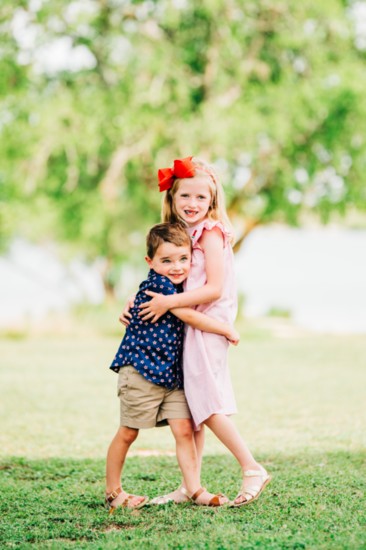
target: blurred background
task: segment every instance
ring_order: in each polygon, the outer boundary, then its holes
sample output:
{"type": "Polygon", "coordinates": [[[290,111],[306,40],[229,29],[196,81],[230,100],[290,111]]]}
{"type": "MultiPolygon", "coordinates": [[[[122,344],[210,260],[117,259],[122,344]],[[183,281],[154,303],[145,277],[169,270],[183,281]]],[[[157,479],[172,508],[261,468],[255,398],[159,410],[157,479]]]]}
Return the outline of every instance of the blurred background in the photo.
{"type": "Polygon", "coordinates": [[[366,2],[360,1],[299,2],[186,0],[163,1],[89,0],[24,0],[16,3],[3,0],[1,8],[0,212],[2,256],[0,262],[1,327],[25,327],[44,318],[48,312],[68,311],[74,303],[102,304],[105,300],[123,299],[135,287],[143,271],[144,239],[148,226],[159,221],[161,197],[157,191],[156,168],[169,165],[175,157],[197,154],[214,163],[225,185],[228,209],[236,230],[238,275],[244,315],[284,314],[308,326],[325,330],[366,331],[366,231],[365,143],[366,87],[366,2]]]}
{"type": "Polygon", "coordinates": [[[0,227],[1,247],[0,274],[1,330],[26,330],[45,319],[49,313],[70,311],[74,304],[96,304],[125,299],[143,275],[144,236],[150,225],[159,221],[161,197],[157,191],[156,168],[170,165],[173,158],[197,154],[215,164],[225,186],[228,210],[236,231],[238,276],[243,315],[281,314],[303,325],[326,331],[366,331],[366,247],[365,126],[366,104],[366,1],[299,2],[187,0],[160,1],[94,0],[24,0],[17,2],[1,1],[0,97],[0,227]]]}
{"type": "MultiPolygon", "coordinates": [[[[93,397],[108,403],[108,418],[114,418],[117,403],[109,404],[114,378],[105,373],[123,332],[117,317],[125,301],[146,273],[144,240],[149,227],[160,220],[161,196],[157,189],[156,169],[171,165],[174,158],[196,154],[213,163],[224,184],[228,211],[236,231],[236,264],[240,303],[240,320],[249,340],[269,329],[284,337],[303,331],[340,334],[366,333],[366,2],[349,0],[224,0],[17,0],[1,0],[0,17],[0,333],[3,338],[3,388],[8,400],[22,397],[25,411],[38,411],[41,435],[50,408],[39,403],[46,392],[50,406],[58,401],[49,363],[56,363],[59,376],[65,362],[68,376],[63,395],[70,395],[70,386],[79,387],[76,402],[84,391],[75,378],[78,368],[85,371],[93,364],[99,385],[108,377],[103,398],[94,391],[93,397]],[[20,390],[14,373],[23,371],[26,357],[28,383],[37,378],[48,381],[30,397],[20,390]],[[68,334],[73,336],[61,342],[44,339],[45,334],[53,337],[68,334]],[[101,350],[85,352],[91,341],[101,350]]],[[[1,444],[11,454],[31,451],[20,437],[19,442],[1,444]]],[[[64,427],[59,426],[58,439],[45,444],[46,452],[58,453],[64,427]]],[[[9,434],[16,424],[20,431],[27,429],[26,415],[17,423],[8,422],[9,434]]],[[[362,349],[361,340],[344,340],[346,349],[362,349]]],[[[295,346],[287,365],[291,370],[293,358],[302,356],[304,348],[295,346]]],[[[5,400],[3,418],[14,404],[5,400]]],[[[255,388],[263,382],[262,371],[258,372],[255,388]]],[[[66,397],[60,411],[72,408],[66,397]]],[[[75,431],[75,446],[81,436],[75,431]]],[[[335,339],[326,344],[331,351],[335,339]]],[[[105,449],[106,440],[97,449],[105,449]]]]}

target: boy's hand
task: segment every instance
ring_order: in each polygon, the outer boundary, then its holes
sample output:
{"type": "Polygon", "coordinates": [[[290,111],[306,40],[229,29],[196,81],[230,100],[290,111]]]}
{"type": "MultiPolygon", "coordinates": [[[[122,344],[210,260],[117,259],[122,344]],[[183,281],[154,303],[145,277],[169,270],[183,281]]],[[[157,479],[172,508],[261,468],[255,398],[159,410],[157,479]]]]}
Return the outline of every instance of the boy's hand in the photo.
{"type": "Polygon", "coordinates": [[[232,344],[236,346],[237,346],[240,340],[240,336],[239,334],[234,327],[230,327],[230,328],[227,334],[226,335],[227,340],[232,344]]]}
{"type": "Polygon", "coordinates": [[[134,305],[134,301],[136,296],[134,293],[128,300],[128,301],[119,317],[119,321],[126,327],[128,327],[130,320],[132,317],[131,313],[129,311],[134,305]]]}
{"type": "Polygon", "coordinates": [[[151,301],[142,303],[139,307],[143,310],[139,314],[143,321],[150,320],[153,324],[172,307],[170,296],[157,293],[146,289],[145,294],[152,297],[151,301]]]}

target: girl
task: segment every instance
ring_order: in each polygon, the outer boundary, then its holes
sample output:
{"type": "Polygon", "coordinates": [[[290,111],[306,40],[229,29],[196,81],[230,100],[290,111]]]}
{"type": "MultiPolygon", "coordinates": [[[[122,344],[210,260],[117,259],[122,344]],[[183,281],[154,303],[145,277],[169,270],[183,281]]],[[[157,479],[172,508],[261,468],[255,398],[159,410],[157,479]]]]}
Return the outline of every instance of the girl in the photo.
{"type": "MultiPolygon", "coordinates": [[[[223,189],[211,167],[196,157],[174,160],[174,167],[158,170],[160,192],[166,191],[163,203],[162,216],[164,222],[184,222],[192,239],[193,250],[191,271],[185,283],[185,292],[169,296],[154,293],[150,291],[146,292],[153,299],[140,306],[143,321],[149,319],[154,322],[170,309],[189,306],[227,323],[233,323],[236,315],[237,301],[235,286],[233,255],[231,244],[230,224],[225,210],[223,189]]],[[[222,336],[204,333],[187,325],[183,356],[184,388],[195,426],[197,451],[201,465],[204,441],[202,424],[207,425],[236,458],[242,468],[243,478],[241,489],[231,505],[237,507],[249,504],[258,498],[270,480],[268,473],[255,459],[228,415],[237,412],[227,362],[228,341],[222,336]]],[[[181,502],[187,500],[183,490],[178,489],[167,495],[154,499],[153,503],[162,504],[170,501],[181,502]]]]}

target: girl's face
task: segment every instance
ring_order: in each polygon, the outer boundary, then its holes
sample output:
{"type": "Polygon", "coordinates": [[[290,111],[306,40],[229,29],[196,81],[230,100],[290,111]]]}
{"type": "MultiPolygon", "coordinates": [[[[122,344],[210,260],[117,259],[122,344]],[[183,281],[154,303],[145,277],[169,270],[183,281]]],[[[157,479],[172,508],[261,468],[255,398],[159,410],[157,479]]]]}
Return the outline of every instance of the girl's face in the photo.
{"type": "Polygon", "coordinates": [[[198,176],[193,178],[188,178],[180,180],[178,189],[174,195],[173,202],[175,210],[179,217],[185,221],[188,226],[193,226],[199,223],[205,219],[212,201],[211,192],[207,178],[198,176]]]}

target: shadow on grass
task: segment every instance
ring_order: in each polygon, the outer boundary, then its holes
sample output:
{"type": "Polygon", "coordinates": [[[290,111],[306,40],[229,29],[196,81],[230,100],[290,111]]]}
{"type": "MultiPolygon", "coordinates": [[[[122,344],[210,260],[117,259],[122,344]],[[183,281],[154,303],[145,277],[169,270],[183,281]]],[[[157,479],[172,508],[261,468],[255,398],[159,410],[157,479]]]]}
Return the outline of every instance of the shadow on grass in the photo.
{"type": "MultiPolygon", "coordinates": [[[[239,509],[198,507],[190,503],[178,506],[146,507],[140,510],[120,510],[110,517],[103,506],[104,479],[104,461],[65,459],[30,460],[15,458],[3,458],[0,465],[1,516],[0,539],[1,547],[42,548],[144,548],[207,548],[211,549],[256,548],[281,549],[294,548],[366,548],[365,528],[366,514],[361,504],[365,493],[365,479],[359,477],[366,463],[366,452],[340,452],[317,454],[305,452],[293,456],[281,455],[263,457],[263,462],[274,477],[272,482],[257,503],[239,509]]],[[[175,459],[170,457],[134,457],[127,460],[124,481],[126,490],[152,497],[166,492],[177,486],[180,480],[175,459]]],[[[239,470],[230,456],[207,456],[204,461],[203,482],[212,492],[221,491],[233,499],[240,485],[239,470]]]]}

